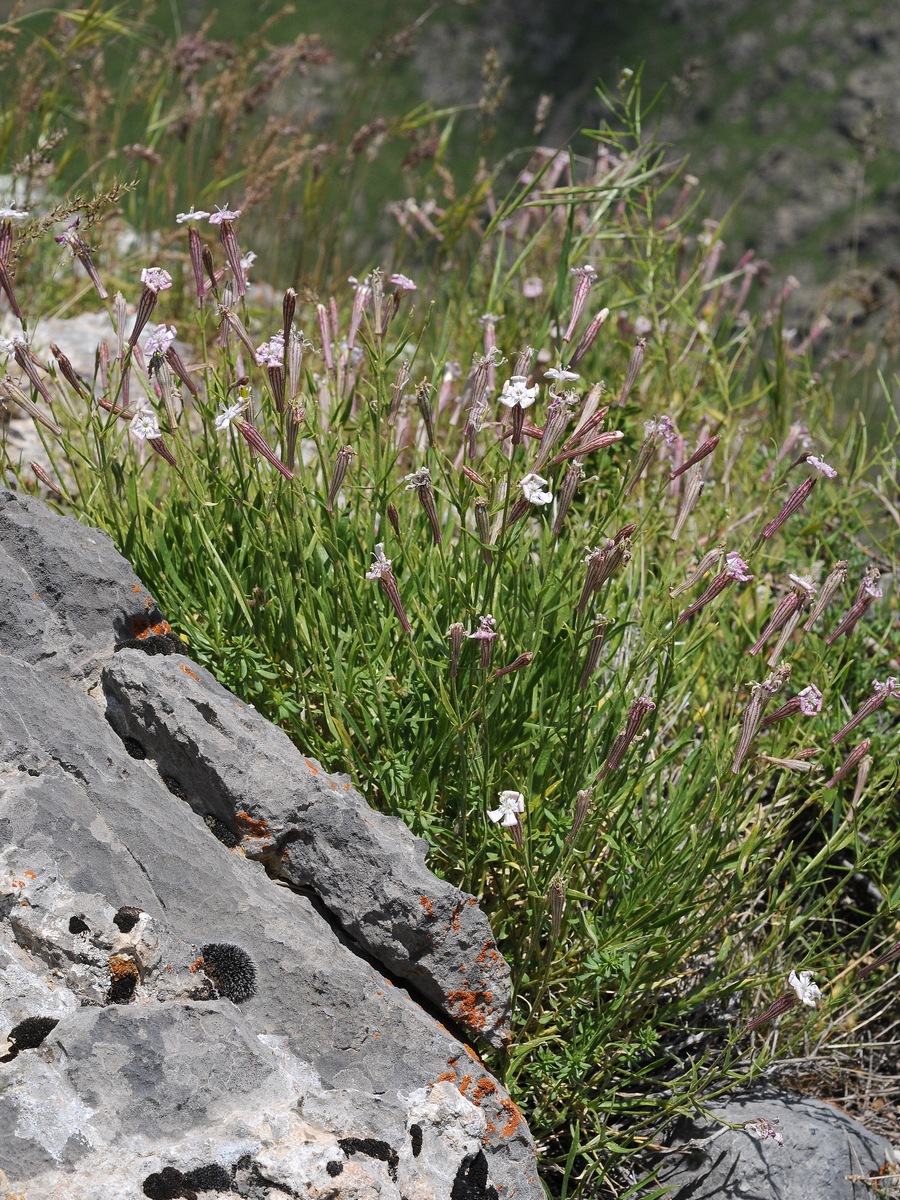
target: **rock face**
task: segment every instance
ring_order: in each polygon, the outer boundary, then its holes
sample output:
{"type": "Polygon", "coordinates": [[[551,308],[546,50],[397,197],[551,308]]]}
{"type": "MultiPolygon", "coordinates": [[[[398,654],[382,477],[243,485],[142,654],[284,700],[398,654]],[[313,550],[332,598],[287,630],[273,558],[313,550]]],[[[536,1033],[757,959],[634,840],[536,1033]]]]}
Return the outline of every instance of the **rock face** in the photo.
{"type": "Polygon", "coordinates": [[[429,875],[422,845],[401,823],[373,812],[345,777],[331,776],[175,649],[152,599],[106,537],[8,492],[0,492],[0,1163],[3,1188],[31,1199],[105,1200],[226,1194],[401,1200],[534,1200],[541,1195],[531,1137],[518,1109],[474,1053],[435,1018],[445,1013],[459,1030],[499,1045],[507,1036],[508,972],[475,901],[429,875]]]}
{"type": "Polygon", "coordinates": [[[683,1122],[670,1145],[676,1152],[668,1156],[657,1178],[667,1186],[671,1200],[837,1200],[862,1200],[873,1195],[871,1179],[884,1165],[890,1147],[847,1114],[822,1101],[765,1090],[734,1099],[714,1110],[717,1117],[734,1126],[763,1119],[771,1125],[769,1136],[754,1135],[743,1129],[727,1129],[723,1125],[683,1122]],[[771,1135],[776,1129],[785,1143],[781,1146],[771,1135]]]}

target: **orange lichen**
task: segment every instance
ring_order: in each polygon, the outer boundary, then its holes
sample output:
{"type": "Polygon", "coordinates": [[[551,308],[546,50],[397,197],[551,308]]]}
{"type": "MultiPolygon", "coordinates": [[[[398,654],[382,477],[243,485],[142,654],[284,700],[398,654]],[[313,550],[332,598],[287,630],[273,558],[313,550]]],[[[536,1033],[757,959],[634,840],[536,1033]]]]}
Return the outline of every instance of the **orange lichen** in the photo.
{"type": "Polygon", "coordinates": [[[136,640],[145,640],[152,635],[161,636],[171,633],[171,627],[164,619],[155,624],[151,623],[148,617],[144,615],[139,615],[132,618],[131,623],[132,634],[136,640]]]}
{"type": "Polygon", "coordinates": [[[190,973],[195,973],[203,968],[204,960],[202,956],[199,956],[194,962],[189,965],[189,969],[190,973]]]}
{"type": "Polygon", "coordinates": [[[200,677],[191,669],[185,664],[180,664],[180,669],[187,675],[195,681],[200,682],[200,677]]]}
{"type": "Polygon", "coordinates": [[[463,1096],[466,1096],[467,1089],[472,1085],[472,1076],[467,1073],[462,1078],[457,1085],[458,1089],[463,1096]]]}
{"type": "Polygon", "coordinates": [[[33,881],[36,877],[35,873],[29,870],[27,870],[23,873],[26,878],[33,881]]]}
{"type": "Polygon", "coordinates": [[[479,1065],[483,1067],[483,1063],[478,1054],[467,1045],[464,1045],[464,1049],[467,1054],[479,1065]]]}
{"type": "Polygon", "coordinates": [[[126,978],[137,978],[139,973],[135,962],[131,959],[121,955],[111,955],[108,960],[108,965],[110,973],[114,980],[126,978]]]}
{"type": "Polygon", "coordinates": [[[510,1137],[522,1120],[522,1115],[520,1111],[513,1101],[509,1097],[500,1101],[500,1108],[505,1114],[507,1118],[506,1124],[500,1129],[500,1136],[504,1138],[510,1137]]]}
{"type": "Polygon", "coordinates": [[[312,774],[317,775],[319,772],[317,767],[307,759],[303,759],[307,767],[308,767],[312,774]]]}
{"type": "Polygon", "coordinates": [[[488,1077],[482,1077],[477,1082],[472,1094],[469,1098],[471,1101],[479,1105],[484,1097],[493,1094],[498,1090],[496,1086],[488,1077]]]}
{"type": "Polygon", "coordinates": [[[270,835],[270,827],[267,821],[262,818],[254,818],[243,809],[235,814],[235,819],[250,836],[262,838],[270,835]]]}
{"type": "Polygon", "coordinates": [[[438,1077],[438,1082],[456,1082],[456,1075],[455,1071],[442,1072],[438,1077]]]}
{"type": "Polygon", "coordinates": [[[456,1018],[468,1026],[481,1031],[486,1025],[486,1020],[483,1008],[490,1009],[493,998],[492,993],[485,991],[460,990],[447,994],[447,1000],[456,1018]]]}
{"type": "Polygon", "coordinates": [[[500,955],[491,941],[486,942],[475,960],[481,965],[487,963],[493,967],[500,959],[500,955]]]}
{"type": "Polygon", "coordinates": [[[141,591],[141,589],[140,585],[136,584],[134,585],[133,586],[133,592],[138,595],[141,591]]]}
{"type": "Polygon", "coordinates": [[[434,916],[434,905],[432,900],[426,896],[420,896],[420,904],[429,916],[434,916]]]}

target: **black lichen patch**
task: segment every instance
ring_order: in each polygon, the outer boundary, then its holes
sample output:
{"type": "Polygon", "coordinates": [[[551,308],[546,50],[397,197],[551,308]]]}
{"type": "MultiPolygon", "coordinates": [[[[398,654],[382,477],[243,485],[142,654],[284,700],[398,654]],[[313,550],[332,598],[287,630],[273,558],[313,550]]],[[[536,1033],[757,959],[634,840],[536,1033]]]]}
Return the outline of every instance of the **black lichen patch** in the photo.
{"type": "Polygon", "coordinates": [[[70,918],[68,928],[70,933],[74,935],[81,934],[86,934],[90,932],[89,925],[80,917],[75,915],[70,918]]]}
{"type": "Polygon", "coordinates": [[[167,656],[185,649],[179,639],[166,635],[155,635],[151,634],[144,638],[128,638],[116,644],[113,650],[117,652],[127,648],[138,649],[151,656],[162,655],[167,656]]]}
{"type": "Polygon", "coordinates": [[[178,781],[173,777],[160,774],[161,780],[170,793],[174,795],[182,801],[187,802],[187,794],[178,781]]]}
{"type": "Polygon", "coordinates": [[[349,1156],[354,1153],[359,1153],[386,1162],[391,1179],[396,1182],[399,1157],[396,1151],[385,1141],[373,1138],[364,1138],[349,1137],[338,1139],[338,1144],[345,1155],[349,1156]]]}
{"type": "Polygon", "coordinates": [[[251,998],[256,992],[256,968],[249,954],[239,946],[226,943],[214,943],[201,946],[202,963],[203,969],[214,984],[219,994],[231,1000],[236,1004],[251,998]]]}
{"type": "Polygon", "coordinates": [[[58,1023],[58,1019],[46,1017],[29,1017],[18,1023],[9,1033],[10,1050],[0,1060],[4,1062],[12,1061],[21,1050],[38,1048],[58,1023]]]}
{"type": "Polygon", "coordinates": [[[233,848],[238,845],[240,840],[227,825],[211,814],[207,814],[204,818],[205,822],[216,837],[221,842],[228,848],[233,848]]]}
{"type": "Polygon", "coordinates": [[[343,1171],[343,1163],[337,1160],[326,1163],[326,1170],[329,1176],[336,1177],[340,1175],[343,1171]]]}
{"type": "Polygon", "coordinates": [[[137,985],[137,977],[132,975],[126,975],[114,979],[106,993],[106,1003],[111,1004],[126,1004],[132,1001],[137,985]]]}
{"type": "Polygon", "coordinates": [[[197,1193],[189,1184],[185,1175],[174,1167],[166,1167],[160,1172],[156,1172],[148,1176],[144,1181],[142,1187],[144,1194],[154,1200],[197,1200],[197,1193]]]}
{"type": "Polygon", "coordinates": [[[409,1129],[409,1133],[411,1141],[411,1147],[413,1156],[418,1157],[421,1152],[423,1141],[423,1132],[421,1126],[417,1124],[412,1124],[409,1129]]]}
{"type": "Polygon", "coordinates": [[[122,933],[129,933],[137,923],[143,911],[135,906],[122,905],[117,911],[113,918],[113,922],[122,933]]]}
{"type": "Polygon", "coordinates": [[[213,1190],[226,1191],[231,1190],[232,1184],[232,1174],[228,1169],[219,1164],[214,1164],[205,1165],[184,1173],[184,1178],[188,1186],[198,1191],[209,1191],[213,1190]]]}
{"type": "Polygon", "coordinates": [[[147,756],[143,747],[136,739],[126,736],[121,739],[124,748],[130,757],[137,760],[145,760],[147,756]]]}
{"type": "Polygon", "coordinates": [[[488,1182],[488,1162],[482,1150],[478,1153],[463,1160],[459,1168],[451,1191],[450,1200],[499,1200],[499,1194],[496,1188],[488,1182]]]}

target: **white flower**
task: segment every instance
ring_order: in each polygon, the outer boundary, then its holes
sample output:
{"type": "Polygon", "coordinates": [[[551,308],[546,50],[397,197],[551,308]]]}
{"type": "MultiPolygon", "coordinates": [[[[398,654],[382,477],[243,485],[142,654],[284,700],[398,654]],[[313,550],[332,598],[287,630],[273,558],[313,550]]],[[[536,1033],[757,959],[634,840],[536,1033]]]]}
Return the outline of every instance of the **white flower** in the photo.
{"type": "Polygon", "coordinates": [[[787,982],[795,991],[800,1002],[808,1007],[816,1007],[817,1001],[823,997],[819,987],[812,982],[813,971],[802,971],[798,974],[792,969],[787,982]]]}
{"type": "Polygon", "coordinates": [[[0,220],[23,220],[29,217],[28,211],[18,210],[10,206],[2,206],[0,209],[0,220]]]}
{"type": "Polygon", "coordinates": [[[488,817],[495,823],[500,823],[508,827],[515,826],[519,820],[519,814],[523,813],[525,808],[524,794],[511,790],[507,790],[500,793],[499,798],[499,805],[497,809],[488,811],[488,817]]]}
{"type": "Polygon", "coordinates": [[[176,223],[181,224],[191,221],[209,218],[211,215],[208,211],[202,210],[196,211],[192,205],[190,211],[186,213],[180,213],[176,215],[176,223]]]}
{"type": "Polygon", "coordinates": [[[900,683],[896,677],[889,677],[882,683],[877,680],[873,680],[873,690],[876,692],[887,691],[889,695],[894,695],[900,692],[900,683]]]}
{"type": "Polygon", "coordinates": [[[496,622],[492,615],[488,614],[479,618],[479,628],[473,633],[466,632],[465,636],[470,639],[486,641],[492,641],[499,636],[495,628],[496,622]]]}
{"type": "Polygon", "coordinates": [[[374,555],[375,561],[366,573],[366,578],[372,580],[379,580],[384,576],[391,572],[392,561],[385,556],[383,542],[375,545],[374,555]]]}
{"type": "Polygon", "coordinates": [[[865,581],[863,586],[866,594],[873,599],[881,599],[883,595],[883,589],[872,581],[865,581]]]}
{"type": "Polygon", "coordinates": [[[140,279],[141,283],[151,290],[157,293],[172,287],[172,277],[167,271],[159,267],[150,267],[142,269],[140,279]]]}
{"type": "Polygon", "coordinates": [[[800,709],[802,714],[808,716],[816,715],[821,712],[823,700],[821,691],[813,683],[805,688],[797,695],[800,702],[800,709]]]}
{"type": "Polygon", "coordinates": [[[219,225],[226,221],[233,221],[241,216],[243,210],[235,210],[231,211],[226,208],[218,208],[217,211],[209,216],[209,223],[215,225],[219,225]]]}
{"type": "Polygon", "coordinates": [[[517,406],[525,409],[534,403],[537,397],[539,389],[538,385],[528,388],[526,376],[513,376],[505,382],[499,399],[501,403],[512,409],[517,406]]]}
{"type": "Polygon", "coordinates": [[[726,564],[724,573],[733,579],[742,582],[751,580],[755,577],[749,572],[749,568],[740,555],[735,552],[729,552],[726,556],[726,564]]]}
{"type": "Polygon", "coordinates": [[[560,383],[578,380],[581,375],[564,369],[561,364],[556,368],[552,368],[544,372],[544,378],[552,379],[560,383]]]}
{"type": "Polygon", "coordinates": [[[542,279],[536,276],[530,276],[525,279],[522,284],[522,293],[525,298],[530,299],[534,299],[538,297],[542,294],[544,286],[542,279]]]}
{"type": "Polygon", "coordinates": [[[130,429],[133,436],[140,441],[159,438],[161,433],[155,413],[148,409],[140,409],[130,421],[130,429]]]}
{"type": "Polygon", "coordinates": [[[158,353],[164,356],[176,337],[176,330],[174,326],[167,327],[164,323],[151,328],[146,338],[144,346],[145,353],[151,356],[158,353]]]}
{"type": "Polygon", "coordinates": [[[820,458],[810,454],[806,459],[807,463],[829,479],[836,478],[838,474],[837,470],[832,467],[820,458]]]}
{"type": "Polygon", "coordinates": [[[282,366],[284,361],[284,332],[277,332],[269,341],[265,342],[258,347],[255,353],[256,360],[259,365],[282,366]]]}
{"type": "Polygon", "coordinates": [[[763,1116],[743,1123],[744,1130],[759,1140],[772,1139],[780,1146],[785,1145],[783,1136],[775,1127],[778,1121],[777,1117],[772,1123],[763,1116]]]}
{"type": "Polygon", "coordinates": [[[389,278],[389,283],[406,291],[417,290],[417,285],[407,276],[401,273],[393,273],[389,278]]]}
{"type": "Polygon", "coordinates": [[[525,499],[531,504],[543,506],[552,502],[553,498],[552,493],[545,489],[548,481],[537,474],[529,473],[519,483],[525,499]]]}
{"type": "Polygon", "coordinates": [[[220,432],[226,430],[230,425],[241,413],[245,406],[245,400],[240,400],[217,414],[214,420],[215,429],[220,432]]]}
{"type": "Polygon", "coordinates": [[[240,263],[242,269],[245,273],[251,269],[258,256],[256,252],[248,250],[241,256],[240,263]]]}

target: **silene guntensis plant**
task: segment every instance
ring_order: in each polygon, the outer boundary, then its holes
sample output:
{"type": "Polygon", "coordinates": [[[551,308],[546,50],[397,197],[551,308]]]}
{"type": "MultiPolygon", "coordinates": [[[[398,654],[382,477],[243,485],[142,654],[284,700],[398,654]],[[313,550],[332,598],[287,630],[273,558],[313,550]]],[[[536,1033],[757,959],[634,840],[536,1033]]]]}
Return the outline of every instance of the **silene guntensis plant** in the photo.
{"type": "MultiPolygon", "coordinates": [[[[480,900],[513,971],[514,1043],[490,1061],[529,1117],[551,1195],[623,1196],[653,1164],[646,1153],[678,1114],[855,1029],[890,984],[895,948],[897,824],[887,816],[897,783],[898,713],[894,509],[897,464],[844,397],[843,357],[816,366],[782,334],[780,293],[761,290],[762,271],[751,252],[729,265],[724,227],[699,220],[697,182],[641,135],[639,75],[624,76],[584,154],[535,148],[510,175],[485,166],[467,190],[439,170],[405,175],[411,195],[388,209],[393,234],[378,260],[355,272],[264,280],[250,247],[264,244],[263,202],[245,179],[239,203],[205,181],[169,211],[166,225],[124,257],[98,217],[122,192],[6,207],[0,215],[3,406],[34,429],[25,460],[5,444],[7,479],[108,530],[150,588],[187,651],[332,770],[348,771],[373,806],[400,816],[429,843],[431,867],[480,900]],[[81,306],[109,317],[88,371],[65,345],[41,342],[38,279],[55,271],[81,306]]],[[[294,164],[314,188],[326,150],[294,164]]],[[[749,1135],[791,1142],[761,1114],[749,1135]]]]}

